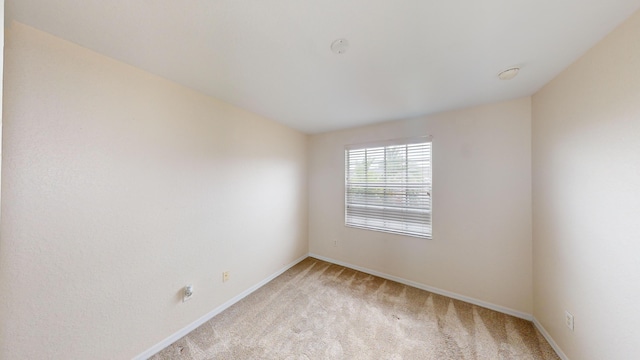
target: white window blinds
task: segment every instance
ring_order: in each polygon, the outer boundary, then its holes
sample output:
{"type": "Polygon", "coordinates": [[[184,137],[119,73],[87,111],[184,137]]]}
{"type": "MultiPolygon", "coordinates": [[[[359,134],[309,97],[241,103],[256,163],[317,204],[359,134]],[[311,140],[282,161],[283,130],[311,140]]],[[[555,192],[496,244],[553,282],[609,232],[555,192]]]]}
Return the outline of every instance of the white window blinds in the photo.
{"type": "Polygon", "coordinates": [[[359,146],[347,147],[345,151],[346,161],[345,223],[348,226],[426,238],[431,238],[432,231],[431,196],[431,141],[427,138],[419,138],[392,143],[372,145],[365,147],[359,146]]]}

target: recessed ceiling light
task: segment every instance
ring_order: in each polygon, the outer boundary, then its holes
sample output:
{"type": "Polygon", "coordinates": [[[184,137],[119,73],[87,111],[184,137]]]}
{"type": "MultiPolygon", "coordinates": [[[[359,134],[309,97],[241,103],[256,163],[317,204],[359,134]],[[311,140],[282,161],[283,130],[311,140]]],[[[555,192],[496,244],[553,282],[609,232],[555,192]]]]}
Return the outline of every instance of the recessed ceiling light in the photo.
{"type": "Polygon", "coordinates": [[[344,54],[346,51],[348,47],[348,41],[345,39],[336,39],[331,45],[331,49],[334,53],[339,54],[344,54]]]}
{"type": "Polygon", "coordinates": [[[515,67],[503,71],[498,74],[498,78],[501,80],[510,80],[512,79],[519,73],[520,69],[519,67],[515,67]]]}

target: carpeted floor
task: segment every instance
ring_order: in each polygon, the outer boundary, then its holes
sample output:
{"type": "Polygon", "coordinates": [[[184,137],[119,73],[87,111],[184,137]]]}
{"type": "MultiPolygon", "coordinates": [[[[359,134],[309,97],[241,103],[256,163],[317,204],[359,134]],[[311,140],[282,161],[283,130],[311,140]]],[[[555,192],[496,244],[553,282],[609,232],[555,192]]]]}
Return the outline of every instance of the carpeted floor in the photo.
{"type": "Polygon", "coordinates": [[[490,310],[311,258],[307,258],[277,278],[154,356],[152,360],[177,359],[350,359],[422,359],[426,360],[467,359],[507,359],[552,360],[559,359],[546,341],[530,322],[490,310]]]}

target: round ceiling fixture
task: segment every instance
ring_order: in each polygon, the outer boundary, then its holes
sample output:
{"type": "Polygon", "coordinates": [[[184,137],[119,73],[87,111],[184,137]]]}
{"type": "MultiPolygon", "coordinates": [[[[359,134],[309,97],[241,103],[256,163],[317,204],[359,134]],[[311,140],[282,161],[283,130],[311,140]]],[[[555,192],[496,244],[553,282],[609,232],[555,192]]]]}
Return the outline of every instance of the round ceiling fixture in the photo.
{"type": "Polygon", "coordinates": [[[331,45],[331,49],[334,53],[339,54],[344,54],[346,51],[348,47],[348,41],[345,39],[336,39],[331,45]]]}
{"type": "Polygon", "coordinates": [[[498,74],[498,78],[501,80],[510,80],[512,79],[519,73],[520,69],[519,67],[514,67],[503,71],[498,74]]]}

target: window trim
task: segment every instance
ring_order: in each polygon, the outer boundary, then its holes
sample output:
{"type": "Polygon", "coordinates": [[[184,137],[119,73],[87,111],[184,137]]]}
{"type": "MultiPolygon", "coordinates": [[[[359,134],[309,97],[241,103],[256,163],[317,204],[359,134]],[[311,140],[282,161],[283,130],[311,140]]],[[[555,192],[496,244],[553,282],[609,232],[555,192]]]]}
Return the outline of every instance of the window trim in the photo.
{"type": "Polygon", "coordinates": [[[433,136],[422,136],[387,140],[380,141],[346,145],[344,148],[344,209],[344,222],[346,227],[395,234],[426,239],[430,240],[433,239],[433,171],[433,136]],[[424,143],[430,143],[429,148],[428,171],[430,175],[429,181],[430,185],[428,189],[430,204],[428,209],[424,209],[429,212],[429,229],[428,233],[420,234],[413,232],[370,226],[353,224],[348,222],[348,212],[349,164],[349,151],[383,147],[398,146],[407,146],[415,144],[421,144],[424,143]]]}
{"type": "Polygon", "coordinates": [[[356,150],[368,148],[383,147],[398,145],[409,145],[422,143],[433,142],[433,138],[430,134],[429,136],[411,137],[407,138],[391,139],[379,141],[353,144],[345,145],[344,150],[356,150]]]}

